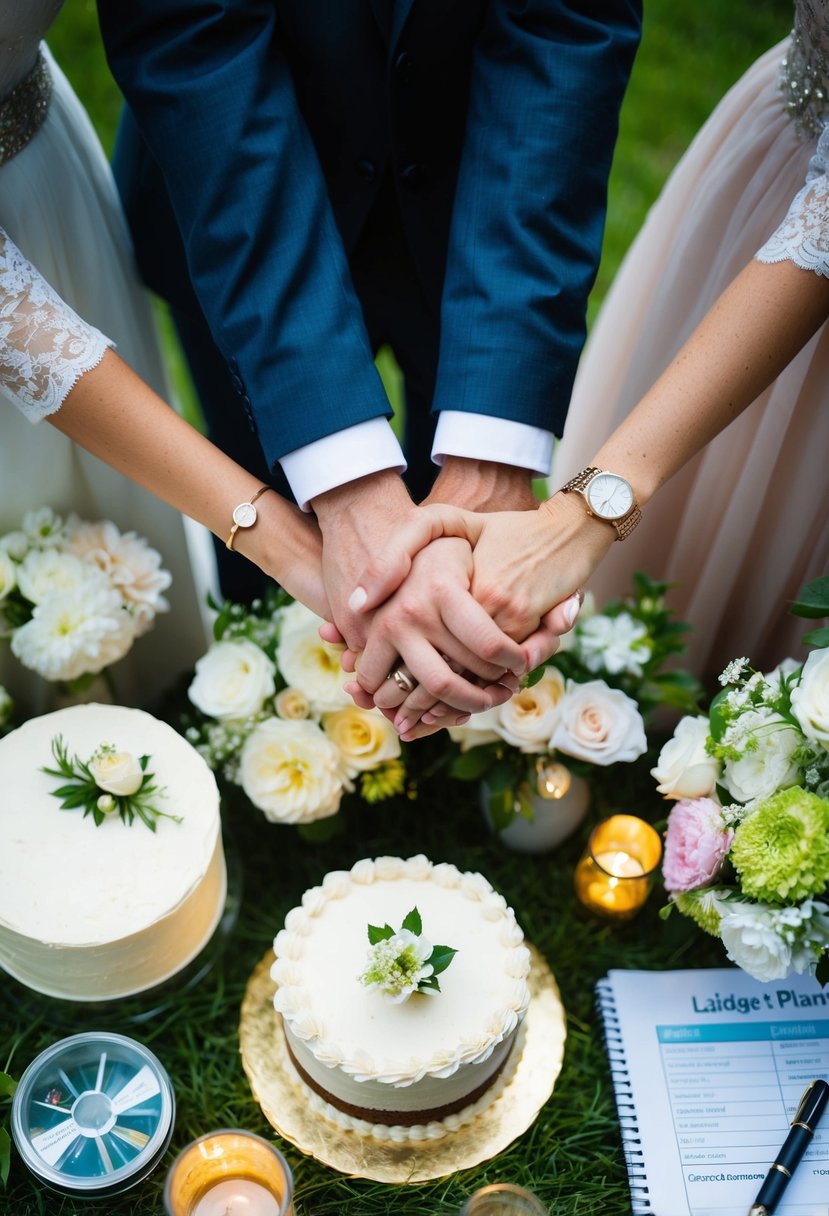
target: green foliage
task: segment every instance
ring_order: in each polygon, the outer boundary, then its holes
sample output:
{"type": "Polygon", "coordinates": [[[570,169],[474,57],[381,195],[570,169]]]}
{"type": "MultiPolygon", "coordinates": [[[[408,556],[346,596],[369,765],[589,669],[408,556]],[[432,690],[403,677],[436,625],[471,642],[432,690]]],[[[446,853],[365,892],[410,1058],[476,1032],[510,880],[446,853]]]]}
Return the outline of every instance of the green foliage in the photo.
{"type": "Polygon", "coordinates": [[[129,826],[138,818],[152,831],[156,832],[156,820],[160,817],[169,818],[180,824],[181,818],[158,809],[153,800],[164,793],[156,784],[154,773],[147,771],[149,756],[145,755],[138,758],[138,764],[143,774],[138,788],[134,793],[126,795],[112,794],[99,786],[87,762],[81,761],[78,756],[70,757],[62,736],[52,739],[52,750],[57,768],[43,767],[41,771],[50,776],[62,779],[65,783],[50,792],[61,801],[60,810],[83,810],[83,818],[91,815],[96,826],[100,826],[109,814],[117,813],[123,822],[129,826]]]}

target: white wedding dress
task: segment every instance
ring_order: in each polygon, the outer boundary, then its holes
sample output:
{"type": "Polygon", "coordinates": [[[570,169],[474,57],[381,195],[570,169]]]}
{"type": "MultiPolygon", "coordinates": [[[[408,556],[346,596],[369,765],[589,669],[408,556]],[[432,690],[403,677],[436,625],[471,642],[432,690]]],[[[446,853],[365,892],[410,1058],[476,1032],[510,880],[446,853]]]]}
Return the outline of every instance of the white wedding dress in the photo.
{"type": "MultiPolygon", "coordinates": [[[[74,312],[111,338],[122,358],[167,401],[170,397],[149,301],[133,270],[131,246],[108,163],[85,111],[41,40],[61,5],[53,0],[30,0],[26,4],[0,0],[0,199],[0,226],[74,312]],[[52,93],[37,74],[39,47],[44,58],[52,93]]],[[[24,511],[47,504],[60,514],[72,511],[89,520],[110,519],[123,531],[134,530],[159,551],[174,580],[166,595],[171,608],[112,670],[118,700],[125,704],[150,705],[180,673],[190,668],[208,644],[206,592],[216,586],[210,534],[76,446],[48,424],[35,425],[10,403],[10,391],[0,397],[0,534],[19,526],[24,511]]],[[[13,659],[6,644],[0,644],[0,682],[13,695],[22,714],[40,712],[51,704],[53,690],[13,659]]]]}
{"type": "MultiPolygon", "coordinates": [[[[677,166],[635,240],[601,308],[579,368],[564,435],[554,461],[553,489],[590,463],[605,438],[652,385],[729,282],[762,249],[762,261],[788,259],[821,275],[829,272],[829,176],[829,5],[797,0],[793,36],[761,57],[723,99],[677,166]]],[[[824,325],[765,393],[654,496],[632,536],[613,547],[588,584],[599,602],[627,593],[634,570],[674,583],[667,601],[693,626],[686,665],[711,682],[731,658],[744,656],[766,671],[785,656],[804,657],[801,636],[816,624],[789,615],[787,607],[805,581],[829,573],[829,400],[829,325],[824,325]]]]}

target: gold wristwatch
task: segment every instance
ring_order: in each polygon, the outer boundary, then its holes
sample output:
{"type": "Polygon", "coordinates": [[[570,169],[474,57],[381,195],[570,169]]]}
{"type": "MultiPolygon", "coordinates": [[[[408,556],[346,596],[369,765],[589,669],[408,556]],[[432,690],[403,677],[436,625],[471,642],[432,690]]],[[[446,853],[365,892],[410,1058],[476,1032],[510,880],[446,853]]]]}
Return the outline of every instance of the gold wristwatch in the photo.
{"type": "Polygon", "coordinates": [[[588,513],[613,525],[616,530],[618,540],[622,540],[629,536],[641,519],[641,512],[635,501],[633,491],[629,483],[620,475],[593,467],[587,467],[561,487],[562,492],[578,492],[584,497],[588,513]]]}

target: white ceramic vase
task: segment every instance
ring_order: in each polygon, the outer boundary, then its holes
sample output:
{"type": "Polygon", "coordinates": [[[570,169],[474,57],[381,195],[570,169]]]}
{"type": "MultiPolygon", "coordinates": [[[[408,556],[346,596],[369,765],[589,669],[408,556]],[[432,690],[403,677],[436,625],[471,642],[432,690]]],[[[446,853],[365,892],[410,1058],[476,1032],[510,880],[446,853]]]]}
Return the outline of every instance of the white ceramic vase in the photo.
{"type": "MultiPolygon", "coordinates": [[[[590,801],[590,786],[583,777],[570,773],[570,786],[560,798],[549,798],[533,792],[530,798],[534,814],[531,820],[518,813],[509,825],[495,834],[508,847],[516,851],[529,853],[550,851],[563,843],[581,824],[587,813],[590,801]]],[[[481,787],[481,803],[485,819],[494,832],[489,807],[490,790],[484,781],[481,787]]]]}

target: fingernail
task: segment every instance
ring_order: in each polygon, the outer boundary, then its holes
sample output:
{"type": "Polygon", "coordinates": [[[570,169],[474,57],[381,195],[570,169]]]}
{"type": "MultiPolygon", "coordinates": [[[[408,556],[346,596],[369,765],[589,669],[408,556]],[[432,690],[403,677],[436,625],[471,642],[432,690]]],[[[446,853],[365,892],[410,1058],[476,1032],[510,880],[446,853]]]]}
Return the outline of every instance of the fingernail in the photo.
{"type": "Polygon", "coordinates": [[[398,733],[401,736],[409,730],[412,725],[412,721],[407,718],[402,718],[399,722],[395,721],[394,726],[398,733]]]}
{"type": "Polygon", "coordinates": [[[468,723],[471,717],[471,714],[465,714],[458,716],[455,720],[455,726],[462,726],[468,723]]]}
{"type": "Polygon", "coordinates": [[[423,713],[421,717],[422,722],[427,725],[431,725],[435,723],[438,719],[436,715],[427,711],[428,712],[423,713]]]}
{"type": "Polygon", "coordinates": [[[540,650],[534,647],[530,647],[527,652],[528,672],[533,670],[540,665],[541,659],[540,650]]]}
{"type": "Polygon", "coordinates": [[[564,613],[567,623],[572,627],[579,613],[581,605],[581,599],[579,593],[575,592],[567,601],[564,608],[564,613]]]}
{"type": "Polygon", "coordinates": [[[356,691],[361,687],[356,681],[348,681],[343,684],[343,689],[349,696],[353,696],[356,691]]]}
{"type": "Polygon", "coordinates": [[[365,588],[358,586],[352,593],[348,601],[348,606],[351,611],[358,612],[365,604],[368,597],[365,588]]]}

